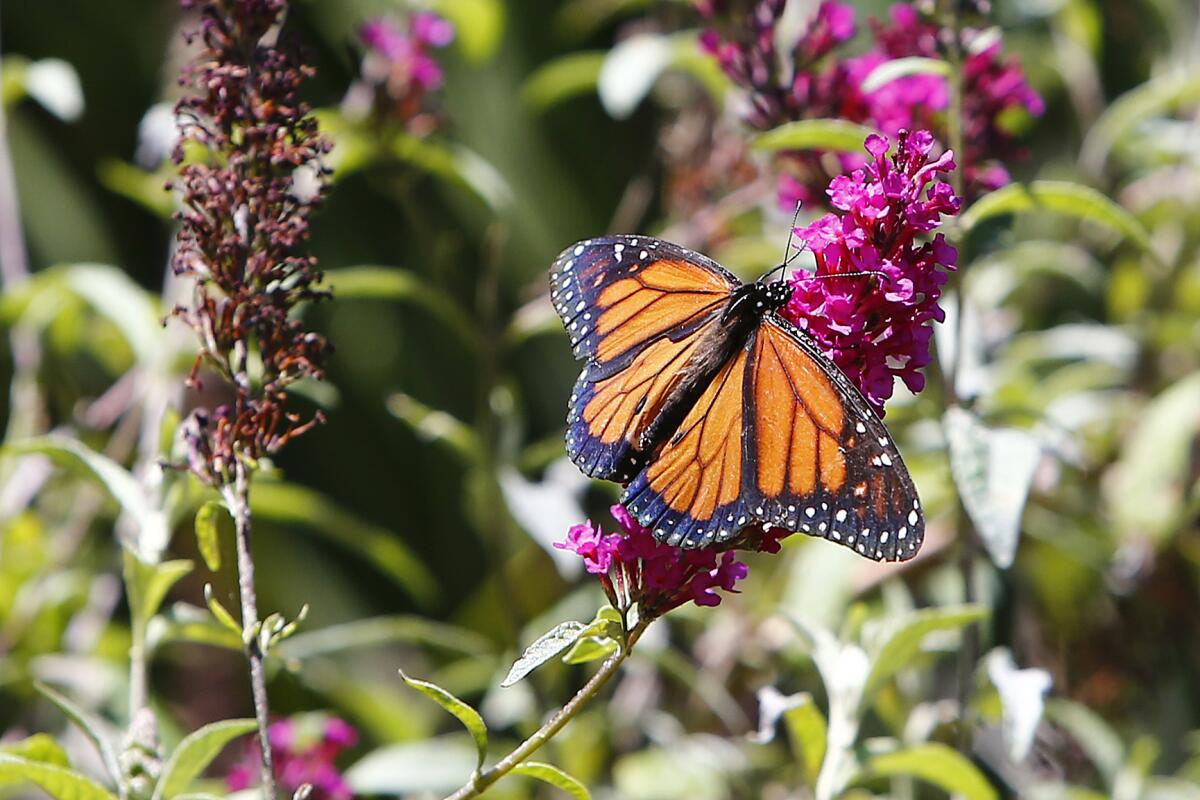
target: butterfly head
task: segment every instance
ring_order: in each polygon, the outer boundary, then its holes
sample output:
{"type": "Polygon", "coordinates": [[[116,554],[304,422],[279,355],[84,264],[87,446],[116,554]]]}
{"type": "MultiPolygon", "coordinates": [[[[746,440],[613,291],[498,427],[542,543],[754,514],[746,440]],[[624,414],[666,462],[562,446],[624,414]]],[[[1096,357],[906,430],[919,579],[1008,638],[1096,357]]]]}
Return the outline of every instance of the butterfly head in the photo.
{"type": "Polygon", "coordinates": [[[761,281],[755,284],[764,306],[767,310],[776,310],[787,304],[791,298],[794,289],[789,282],[781,281],[763,282],[761,281]]]}

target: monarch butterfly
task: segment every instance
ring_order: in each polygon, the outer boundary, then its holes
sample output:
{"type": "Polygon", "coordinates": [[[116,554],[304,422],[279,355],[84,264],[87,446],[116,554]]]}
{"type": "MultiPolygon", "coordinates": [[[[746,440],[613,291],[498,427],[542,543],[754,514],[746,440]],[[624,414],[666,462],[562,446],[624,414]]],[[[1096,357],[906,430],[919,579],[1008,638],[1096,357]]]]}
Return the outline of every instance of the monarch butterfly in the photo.
{"type": "Polygon", "coordinates": [[[567,330],[576,359],[587,360],[569,400],[567,454],[585,475],[624,483],[623,505],[662,542],[685,548],[713,546],[734,539],[746,526],[780,527],[830,539],[874,560],[906,560],[918,552],[925,522],[915,487],[887,430],[852,383],[813,342],[777,313],[792,296],[790,284],[763,280],[746,284],[709,258],[672,243],[643,236],[615,235],[580,242],[564,250],[551,267],[551,299],[567,330]]]}

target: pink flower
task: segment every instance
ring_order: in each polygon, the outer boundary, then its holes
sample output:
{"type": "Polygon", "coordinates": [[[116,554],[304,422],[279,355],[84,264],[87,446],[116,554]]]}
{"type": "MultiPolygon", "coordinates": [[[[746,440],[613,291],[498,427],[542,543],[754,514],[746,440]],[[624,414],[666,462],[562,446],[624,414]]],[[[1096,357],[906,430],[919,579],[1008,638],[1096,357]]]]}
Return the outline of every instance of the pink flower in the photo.
{"type": "MultiPolygon", "coordinates": [[[[305,784],[313,785],[312,800],[352,800],[353,792],[337,768],[335,762],[340,753],[358,743],[358,732],[344,720],[321,713],[310,713],[273,721],[267,730],[273,752],[276,777],[282,790],[289,796],[305,784]]],[[[240,791],[257,785],[259,774],[259,747],[256,736],[248,745],[242,759],[232,767],[226,778],[226,784],[231,791],[240,791]]]]}
{"type": "Polygon", "coordinates": [[[834,211],[795,231],[800,244],[814,252],[817,274],[799,273],[792,278],[794,294],[782,313],[810,335],[859,388],[881,417],[893,390],[894,379],[899,376],[913,393],[924,389],[924,377],[920,369],[930,363],[931,321],[943,322],[945,316],[937,301],[948,274],[940,268],[954,269],[957,254],[940,233],[927,243],[917,238],[938,228],[942,215],[957,215],[961,201],[939,176],[956,168],[950,151],[931,159],[934,141],[929,131],[899,132],[894,155],[887,157],[888,139],[872,134],[864,144],[870,158],[864,168],[831,180],[827,193],[834,211]],[[849,272],[878,272],[881,276],[830,277],[849,272]]]}
{"type": "MultiPolygon", "coordinates": [[[[598,576],[614,608],[627,609],[636,603],[645,619],[657,617],[689,601],[702,606],[718,606],[723,596],[716,591],[733,592],[738,582],[748,575],[748,566],[737,559],[733,549],[723,551],[708,549],[684,550],[661,543],[620,504],[611,506],[611,513],[624,533],[605,534],[590,522],[570,528],[565,542],[555,543],[556,547],[574,552],[583,557],[587,571],[598,576]]],[[[738,540],[740,548],[779,552],[779,540],[790,533],[776,528],[770,536],[752,528],[738,540]]]]}
{"type": "Polygon", "coordinates": [[[440,87],[443,80],[443,73],[440,65],[429,52],[431,48],[442,48],[454,39],[454,27],[447,21],[429,11],[412,15],[405,25],[384,16],[367,21],[360,29],[359,38],[388,64],[392,73],[389,83],[412,84],[423,90],[432,90],[440,87]]]}

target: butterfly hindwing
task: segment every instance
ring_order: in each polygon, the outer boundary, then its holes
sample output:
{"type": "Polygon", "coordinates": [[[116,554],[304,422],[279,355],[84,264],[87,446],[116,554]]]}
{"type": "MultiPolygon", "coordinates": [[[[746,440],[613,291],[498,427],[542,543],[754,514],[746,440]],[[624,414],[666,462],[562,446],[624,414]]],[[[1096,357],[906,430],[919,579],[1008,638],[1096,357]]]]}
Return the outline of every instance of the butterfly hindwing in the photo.
{"type": "Polygon", "coordinates": [[[638,437],[667,396],[706,327],[714,321],[739,281],[713,261],[669,243],[646,237],[619,235],[590,240],[569,247],[555,261],[551,273],[551,298],[570,335],[575,355],[588,361],[572,392],[568,415],[567,450],[573,462],[588,476],[627,482],[637,467],[632,450],[638,437]]]}
{"type": "Polygon", "coordinates": [[[874,560],[905,560],[916,554],[923,538],[924,518],[915,487],[886,429],[848,378],[807,338],[786,321],[771,313],[762,321],[751,343],[751,364],[745,389],[748,417],[746,429],[747,459],[753,463],[744,491],[752,515],[761,522],[830,539],[874,560]]]}

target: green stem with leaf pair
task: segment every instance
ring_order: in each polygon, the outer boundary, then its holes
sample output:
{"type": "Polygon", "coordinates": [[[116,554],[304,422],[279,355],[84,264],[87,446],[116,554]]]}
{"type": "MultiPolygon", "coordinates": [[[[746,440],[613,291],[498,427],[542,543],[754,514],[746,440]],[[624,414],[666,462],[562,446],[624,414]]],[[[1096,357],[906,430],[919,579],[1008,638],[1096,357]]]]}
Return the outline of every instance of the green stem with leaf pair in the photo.
{"type": "Polygon", "coordinates": [[[631,652],[633,647],[652,620],[640,620],[626,635],[618,648],[604,661],[599,669],[576,694],[534,733],[507,755],[489,769],[475,773],[469,781],[451,795],[447,796],[446,800],[465,800],[479,796],[500,779],[524,762],[563,728],[603,687],[612,677],[631,652]]]}

